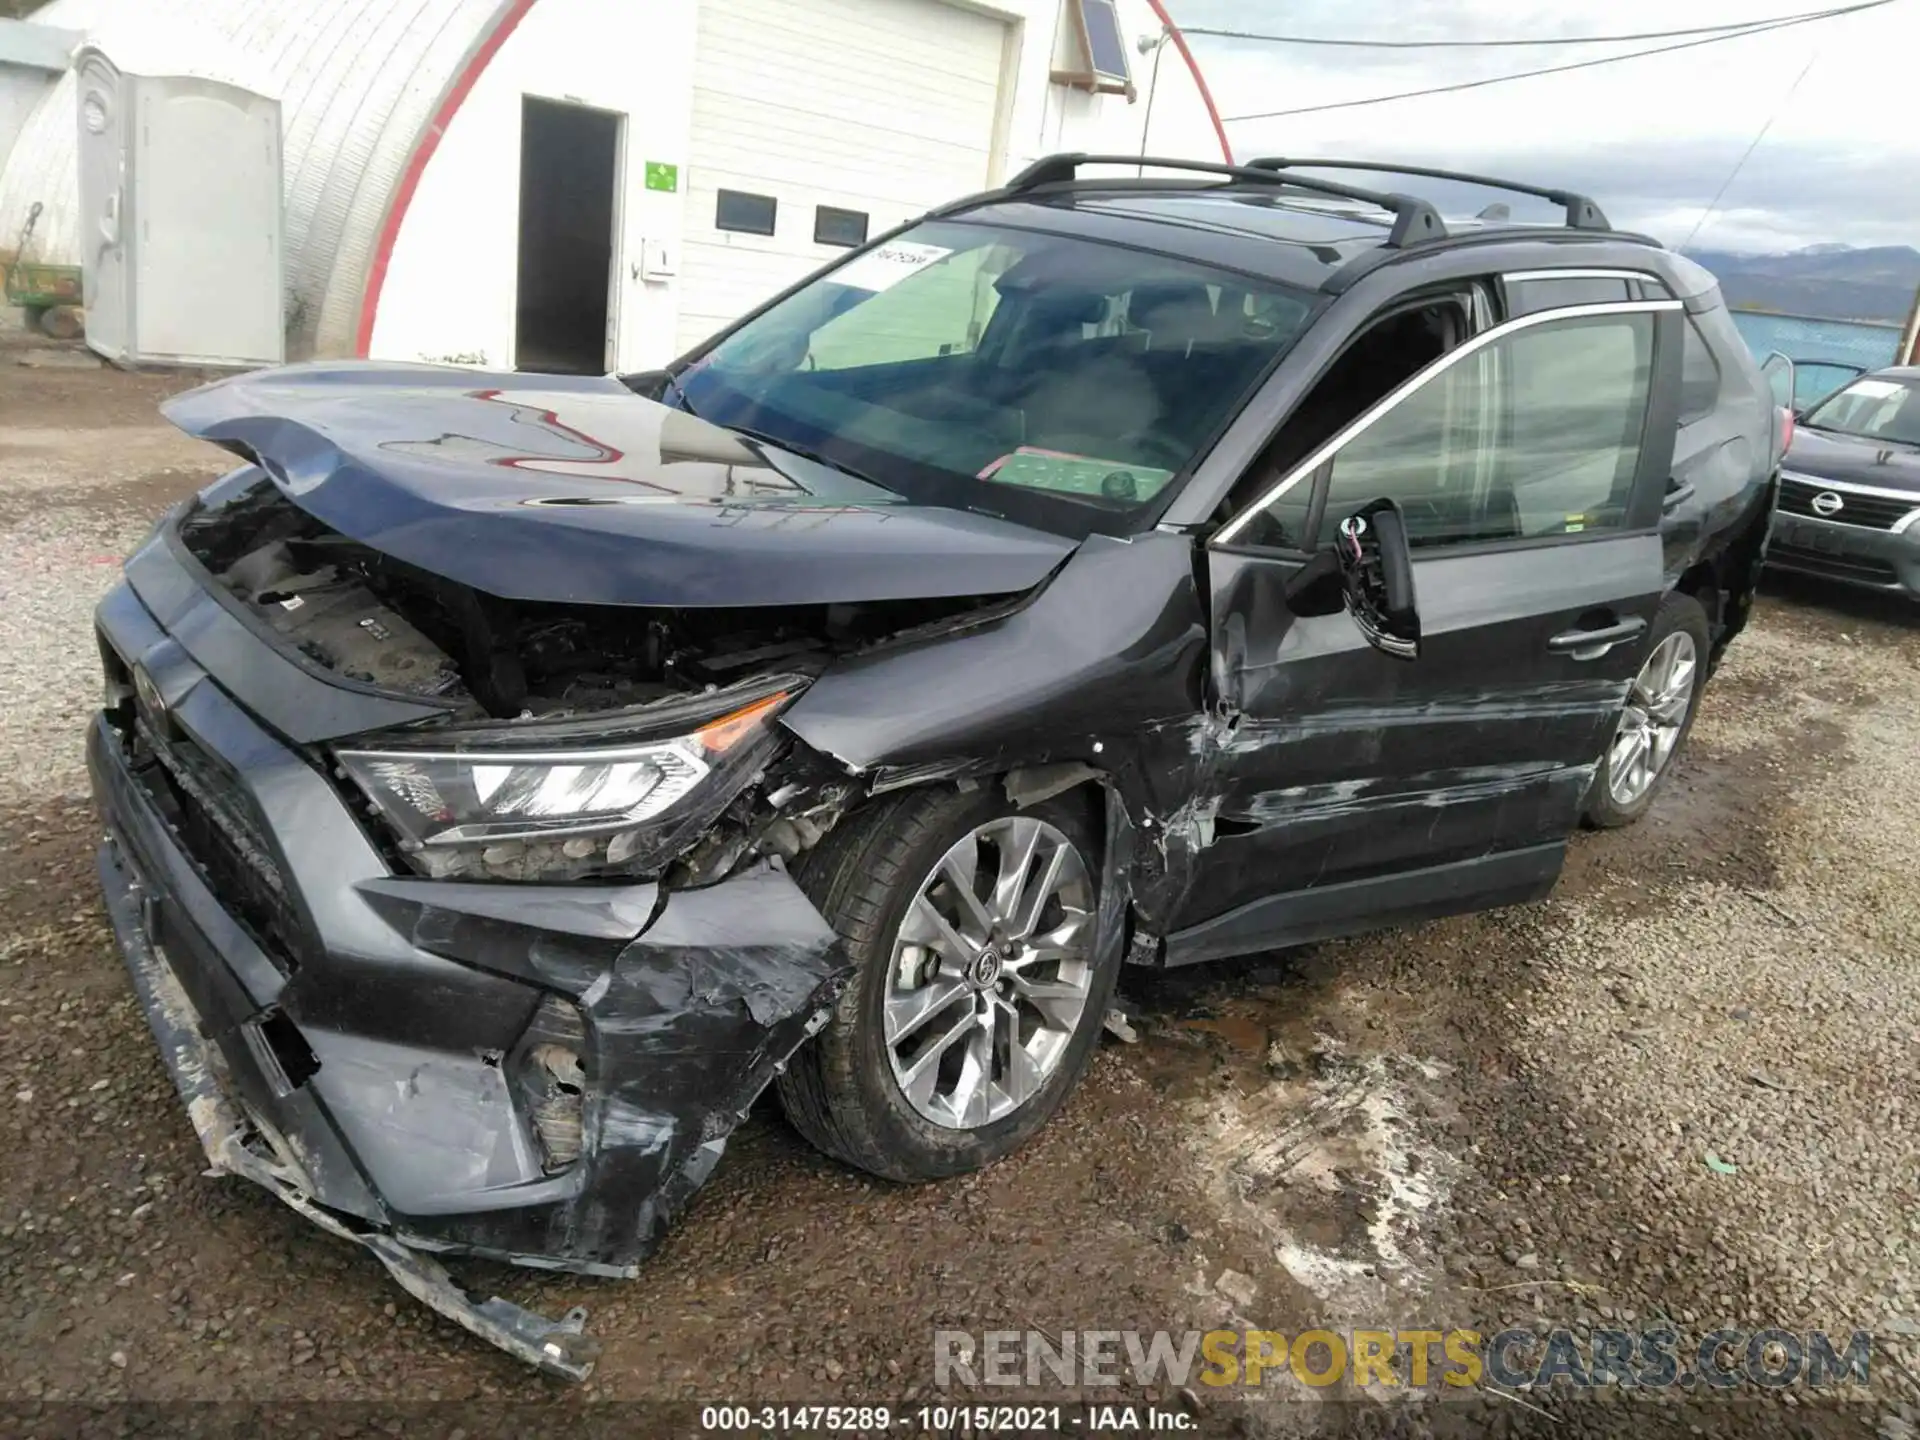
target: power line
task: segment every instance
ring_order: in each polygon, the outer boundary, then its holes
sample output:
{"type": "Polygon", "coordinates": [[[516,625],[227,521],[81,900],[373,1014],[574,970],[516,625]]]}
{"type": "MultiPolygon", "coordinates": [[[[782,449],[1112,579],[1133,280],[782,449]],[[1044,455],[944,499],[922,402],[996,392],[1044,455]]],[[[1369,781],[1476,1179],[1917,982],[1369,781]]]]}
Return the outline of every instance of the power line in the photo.
{"type": "Polygon", "coordinates": [[[1737,33],[1715,35],[1652,48],[1561,65],[1402,92],[1236,116],[1225,117],[1226,123],[1318,113],[1469,90],[1543,76],[1571,72],[1719,43],[1724,43],[1771,31],[1879,8],[1895,0],[1865,0],[1861,3],[1758,24],[1737,33]]]}
{"type": "Polygon", "coordinates": [[[1544,37],[1536,38],[1391,40],[1363,38],[1342,38],[1263,33],[1190,26],[1181,26],[1184,35],[1309,46],[1395,50],[1446,49],[1532,48],[1664,40],[1705,35],[1733,35],[1760,27],[1830,18],[1870,6],[1857,5],[1820,11],[1672,30],[1609,35],[1544,37]]]}
{"type": "Polygon", "coordinates": [[[1683,250],[1690,246],[1748,161],[1760,145],[1818,60],[1820,54],[1816,50],[1766,119],[1759,131],[1743,152],[1691,229],[1679,248],[1683,250]]]}

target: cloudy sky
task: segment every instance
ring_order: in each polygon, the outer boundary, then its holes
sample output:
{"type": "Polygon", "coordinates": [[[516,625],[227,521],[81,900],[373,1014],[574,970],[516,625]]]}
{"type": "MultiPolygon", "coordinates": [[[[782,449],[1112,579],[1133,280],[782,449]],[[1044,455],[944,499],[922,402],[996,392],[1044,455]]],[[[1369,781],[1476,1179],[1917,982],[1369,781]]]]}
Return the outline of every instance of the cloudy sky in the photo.
{"type": "MultiPolygon", "coordinates": [[[[1744,151],[1773,116],[1772,126],[1691,243],[1700,248],[1776,251],[1822,242],[1920,245],[1920,0],[1897,0],[1865,13],[1641,59],[1457,93],[1228,124],[1239,157],[1278,153],[1405,159],[1571,186],[1595,195],[1615,225],[1647,230],[1672,244],[1685,241],[1744,151]]],[[[1606,0],[1172,0],[1170,11],[1182,26],[1342,38],[1475,39],[1624,34],[1765,19],[1831,7],[1843,0],[1606,0]]],[[[1673,42],[1493,49],[1390,51],[1296,46],[1194,36],[1189,40],[1226,117],[1326,104],[1589,59],[1673,42]]]]}

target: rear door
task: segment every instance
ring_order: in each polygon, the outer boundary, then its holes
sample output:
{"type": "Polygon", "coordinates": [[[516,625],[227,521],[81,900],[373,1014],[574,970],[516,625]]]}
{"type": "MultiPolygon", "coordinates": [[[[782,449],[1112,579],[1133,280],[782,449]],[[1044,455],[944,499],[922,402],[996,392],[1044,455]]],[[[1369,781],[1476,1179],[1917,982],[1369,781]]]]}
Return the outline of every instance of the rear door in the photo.
{"type": "Polygon", "coordinates": [[[1194,960],[1533,897],[1553,883],[1595,766],[1616,725],[1664,587],[1659,515],[1673,451],[1679,368],[1678,301],[1639,301],[1564,308],[1523,315],[1457,348],[1336,435],[1215,536],[1209,552],[1217,722],[1208,793],[1212,829],[1168,960],[1194,960]],[[1381,496],[1399,501],[1408,524],[1422,637],[1417,659],[1399,660],[1371,647],[1335,599],[1286,591],[1341,518],[1381,496]]]}

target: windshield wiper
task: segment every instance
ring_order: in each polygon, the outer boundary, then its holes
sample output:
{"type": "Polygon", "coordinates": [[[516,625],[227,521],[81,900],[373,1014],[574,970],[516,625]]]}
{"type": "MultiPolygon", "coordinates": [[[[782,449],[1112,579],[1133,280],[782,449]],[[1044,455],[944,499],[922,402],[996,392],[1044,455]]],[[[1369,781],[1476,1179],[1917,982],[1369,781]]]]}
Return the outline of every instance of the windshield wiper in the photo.
{"type": "MultiPolygon", "coordinates": [[[[834,469],[881,489],[892,491],[875,478],[837,459],[830,458],[821,451],[745,426],[723,424],[718,421],[706,421],[760,447],[772,447],[827,468],[834,469]]],[[[695,407],[677,375],[668,375],[662,390],[662,401],[697,419],[706,420],[695,407]]]]}
{"type": "Polygon", "coordinates": [[[677,375],[668,375],[662,393],[664,399],[672,397],[669,401],[676,409],[697,419],[701,418],[686,391],[681,385],[677,375]]]}
{"type": "Polygon", "coordinates": [[[771,447],[815,464],[842,472],[873,486],[883,489],[890,489],[878,480],[838,459],[830,457],[818,450],[775,436],[738,425],[729,425],[720,427],[761,447],[771,447]]]}

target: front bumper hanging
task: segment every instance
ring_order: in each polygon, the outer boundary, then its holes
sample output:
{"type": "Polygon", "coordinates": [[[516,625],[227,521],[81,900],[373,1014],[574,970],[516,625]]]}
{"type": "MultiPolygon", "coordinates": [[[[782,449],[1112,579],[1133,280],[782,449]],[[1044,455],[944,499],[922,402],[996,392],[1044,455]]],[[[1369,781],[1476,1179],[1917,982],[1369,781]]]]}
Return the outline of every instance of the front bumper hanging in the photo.
{"type": "Polygon", "coordinates": [[[328,777],[223,687],[157,618],[164,611],[205,656],[218,655],[270,706],[338,707],[341,694],[283,659],[150,548],[133,564],[147,592],[117,586],[96,612],[111,677],[143,672],[162,709],[139,712],[139,694],[102,712],[88,733],[88,765],[107,838],[98,863],[107,906],[140,1001],[215,1172],[245,1175],[324,1228],[372,1251],[407,1291],[480,1337],[551,1373],[579,1379],[593,1361],[577,1313],[552,1321],[500,1300],[469,1297],[434,1260],[452,1255],[600,1276],[631,1277],[718,1162],[730,1134],[795,1050],[820,1027],[854,968],[842,942],[778,861],[759,860],[706,887],[468,884],[395,874],[328,777]]]}
{"type": "Polygon", "coordinates": [[[101,879],[112,923],[139,999],[175,1085],[210,1163],[209,1175],[234,1174],[256,1182],[312,1223],[371,1251],[406,1292],[480,1338],[549,1374],[579,1382],[593,1371],[600,1345],[583,1331],[588,1312],[577,1306],[556,1322],[496,1296],[480,1302],[459,1287],[439,1263],[382,1232],[356,1226],[310,1201],[311,1186],[299,1165],[267,1125],[247,1120],[228,1098],[217,1079],[225,1064],[202,1035],[193,1005],[152,940],[144,911],[152,895],[139,881],[126,878],[109,839],[100,856],[101,879]]]}

